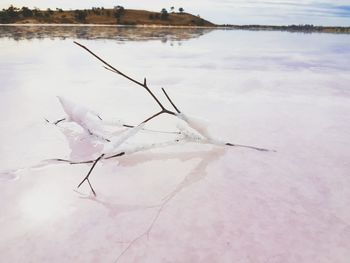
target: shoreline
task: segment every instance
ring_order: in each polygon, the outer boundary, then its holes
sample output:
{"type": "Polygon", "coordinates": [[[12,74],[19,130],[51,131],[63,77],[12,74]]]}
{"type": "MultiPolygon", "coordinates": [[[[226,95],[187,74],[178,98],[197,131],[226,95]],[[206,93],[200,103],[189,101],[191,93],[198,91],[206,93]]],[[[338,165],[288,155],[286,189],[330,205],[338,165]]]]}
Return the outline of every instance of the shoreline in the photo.
{"type": "Polygon", "coordinates": [[[256,31],[274,31],[294,33],[322,33],[345,34],[350,34],[350,27],[317,26],[296,26],[292,25],[288,26],[283,26],[251,25],[221,25],[205,26],[183,25],[170,25],[148,24],[129,25],[115,24],[104,24],[82,23],[79,24],[73,23],[11,23],[0,23],[0,26],[15,27],[56,27],[54,26],[63,27],[94,27],[129,28],[147,28],[160,29],[164,28],[173,29],[204,29],[233,30],[256,31]]]}
{"type": "Polygon", "coordinates": [[[0,22],[0,26],[25,26],[23,27],[29,26],[27,27],[34,26],[48,26],[46,27],[54,26],[69,27],[73,26],[80,27],[85,27],[89,26],[94,27],[119,27],[123,28],[127,27],[134,28],[202,28],[207,29],[205,28],[211,29],[215,29],[219,27],[215,26],[204,26],[172,25],[161,25],[153,24],[155,25],[146,24],[132,25],[112,24],[79,24],[69,23],[65,24],[55,23],[42,23],[44,24],[38,23],[30,23],[20,24],[22,23],[2,24],[0,22]]]}

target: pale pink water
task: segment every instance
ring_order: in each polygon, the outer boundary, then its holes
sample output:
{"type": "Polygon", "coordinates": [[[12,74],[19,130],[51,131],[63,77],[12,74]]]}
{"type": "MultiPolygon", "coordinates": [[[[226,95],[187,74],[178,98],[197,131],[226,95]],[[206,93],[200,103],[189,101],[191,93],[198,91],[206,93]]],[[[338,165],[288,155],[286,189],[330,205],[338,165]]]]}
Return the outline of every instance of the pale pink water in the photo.
{"type": "MultiPolygon", "coordinates": [[[[55,120],[64,115],[56,96],[62,95],[94,109],[104,118],[136,124],[155,112],[156,106],[142,89],[103,69],[100,63],[72,43],[72,39],[61,40],[41,39],[16,41],[5,38],[0,38],[0,109],[1,113],[0,132],[1,139],[0,156],[0,262],[223,262],[262,263],[313,262],[350,263],[350,97],[349,82],[350,36],[327,34],[297,34],[273,32],[214,31],[197,38],[163,43],[157,38],[151,41],[79,40],[116,66],[140,80],[147,76],[149,85],[160,97],[164,86],[183,112],[208,120],[210,133],[227,141],[275,149],[276,153],[194,144],[177,145],[137,153],[98,164],[91,178],[98,195],[94,198],[73,191],[89,169],[88,165],[55,165],[16,171],[10,170],[35,165],[47,158],[89,158],[101,150],[71,126],[56,127],[45,123],[44,118],[55,120]]],[[[147,126],[154,129],[175,130],[176,120],[164,116],[147,126]]],[[[148,133],[135,137],[133,144],[157,142],[161,136],[148,133]]],[[[80,192],[89,195],[89,189],[85,184],[80,192]]]]}

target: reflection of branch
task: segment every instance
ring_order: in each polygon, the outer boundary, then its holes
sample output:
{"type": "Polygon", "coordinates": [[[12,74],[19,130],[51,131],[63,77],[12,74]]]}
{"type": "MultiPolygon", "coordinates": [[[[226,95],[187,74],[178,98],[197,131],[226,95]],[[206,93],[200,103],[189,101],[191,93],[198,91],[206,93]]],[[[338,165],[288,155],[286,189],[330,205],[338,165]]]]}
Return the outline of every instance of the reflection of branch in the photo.
{"type": "Polygon", "coordinates": [[[120,254],[116,259],[114,262],[118,262],[121,257],[139,240],[146,236],[149,237],[149,235],[153,227],[160,215],[168,201],[171,201],[169,200],[165,201],[158,210],[156,214],[148,228],[147,228],[145,232],[133,239],[128,245],[120,254]]]}
{"type": "MultiPolygon", "coordinates": [[[[131,247],[139,240],[146,236],[148,238],[155,224],[168,203],[179,193],[185,188],[194,182],[199,180],[203,178],[206,174],[206,169],[211,162],[218,158],[224,153],[224,149],[222,148],[218,151],[211,151],[205,153],[204,157],[180,183],[176,186],[174,190],[165,197],[162,202],[155,215],[147,228],[144,232],[133,239],[127,246],[119,255],[114,262],[115,263],[119,261],[122,256],[126,254],[131,247]],[[195,178],[198,174],[200,177],[195,178]]],[[[198,153],[192,153],[192,158],[198,158],[198,153]]]]}
{"type": "MultiPolygon", "coordinates": [[[[202,154],[202,157],[200,161],[197,165],[177,186],[173,191],[162,200],[168,200],[173,198],[174,196],[185,188],[197,181],[201,180],[206,174],[206,169],[212,161],[219,158],[224,154],[225,150],[225,148],[219,148],[212,151],[206,152],[202,154]]],[[[192,156],[195,157],[199,157],[197,156],[192,156]]]]}

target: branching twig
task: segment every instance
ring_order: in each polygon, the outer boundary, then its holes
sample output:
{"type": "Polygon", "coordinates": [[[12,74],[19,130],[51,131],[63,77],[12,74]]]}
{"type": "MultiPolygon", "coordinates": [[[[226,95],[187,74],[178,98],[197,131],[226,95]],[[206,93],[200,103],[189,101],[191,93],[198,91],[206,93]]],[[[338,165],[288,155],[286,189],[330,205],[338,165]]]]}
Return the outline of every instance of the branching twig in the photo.
{"type": "Polygon", "coordinates": [[[151,96],[161,108],[163,111],[165,108],[162,104],[149,88],[148,89],[146,78],[144,78],[144,82],[142,83],[130,77],[117,69],[105,61],[89,49],[83,45],[75,41],[74,42],[75,44],[81,47],[87,51],[99,60],[105,65],[109,68],[106,69],[108,69],[115,73],[120,75],[129,80],[144,88],[151,96]]]}
{"type": "Polygon", "coordinates": [[[92,171],[98,162],[102,157],[103,159],[104,154],[103,154],[97,158],[94,162],[87,175],[86,176],[80,183],[77,187],[78,188],[86,181],[88,181],[88,183],[94,195],[96,196],[96,194],[89,180],[89,177],[92,171]]]}

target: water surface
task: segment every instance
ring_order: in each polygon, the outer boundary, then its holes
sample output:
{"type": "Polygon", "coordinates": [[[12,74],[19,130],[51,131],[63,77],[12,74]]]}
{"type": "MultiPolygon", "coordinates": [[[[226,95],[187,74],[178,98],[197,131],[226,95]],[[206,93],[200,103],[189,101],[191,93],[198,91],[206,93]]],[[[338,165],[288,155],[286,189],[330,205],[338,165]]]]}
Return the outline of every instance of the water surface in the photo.
{"type": "MultiPolygon", "coordinates": [[[[0,261],[23,262],[23,258],[35,262],[101,262],[140,262],[173,262],[347,262],[350,256],[350,202],[350,136],[350,35],[289,33],[281,32],[192,29],[53,26],[0,26],[0,32],[0,136],[1,140],[0,155],[0,204],[2,211],[0,218],[0,261]],[[141,88],[102,67],[101,63],[84,50],[75,45],[73,41],[81,42],[120,70],[141,81],[146,77],[150,88],[171,108],[161,91],[163,86],[183,112],[207,121],[209,132],[215,137],[229,142],[275,149],[277,153],[264,153],[241,148],[224,149],[219,147],[188,144],[142,152],[99,165],[91,179],[98,192],[98,199],[82,198],[73,190],[89,170],[89,166],[56,165],[34,169],[15,169],[30,167],[47,158],[89,157],[97,148],[65,126],[57,127],[46,123],[45,119],[56,120],[65,116],[56,97],[63,96],[93,109],[104,119],[124,121],[135,125],[159,110],[152,98],[141,88]]],[[[165,117],[148,124],[151,129],[176,130],[176,120],[165,117]]],[[[138,141],[151,142],[160,138],[147,134],[138,141]]],[[[89,188],[82,188],[83,193],[89,193],[89,188]]]]}

